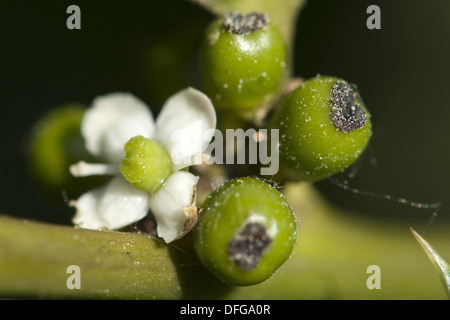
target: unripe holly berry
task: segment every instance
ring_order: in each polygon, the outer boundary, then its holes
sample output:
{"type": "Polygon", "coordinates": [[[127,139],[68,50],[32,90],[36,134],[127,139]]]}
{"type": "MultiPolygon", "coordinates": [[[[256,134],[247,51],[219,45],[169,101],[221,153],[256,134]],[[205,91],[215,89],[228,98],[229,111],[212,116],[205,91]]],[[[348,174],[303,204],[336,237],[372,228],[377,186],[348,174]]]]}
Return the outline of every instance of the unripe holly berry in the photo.
{"type": "Polygon", "coordinates": [[[217,108],[224,110],[231,110],[238,114],[250,113],[259,106],[272,100],[277,92],[283,77],[286,66],[286,51],[284,41],[280,32],[276,26],[270,22],[268,15],[263,13],[251,13],[245,16],[235,12],[232,12],[213,22],[206,32],[202,47],[202,72],[204,89],[217,108]]]}
{"type": "Polygon", "coordinates": [[[330,176],[350,166],[362,153],[366,147],[371,136],[372,130],[370,115],[363,102],[356,88],[342,79],[326,76],[318,76],[306,81],[288,95],[282,103],[280,109],[272,122],[272,127],[279,129],[280,142],[279,147],[280,161],[285,171],[292,172],[291,168],[301,179],[314,181],[330,176]]]}
{"type": "Polygon", "coordinates": [[[255,178],[248,177],[230,180],[218,188],[207,198],[202,206],[202,212],[195,230],[195,249],[200,259],[207,269],[229,284],[238,285],[252,285],[268,279],[286,260],[290,255],[296,241],[296,217],[283,196],[279,191],[265,182],[255,178]]]}
{"type": "Polygon", "coordinates": [[[68,194],[77,195],[83,190],[95,186],[104,181],[104,177],[88,177],[84,179],[75,179],[70,173],[69,169],[70,165],[83,159],[90,161],[95,161],[85,148],[83,139],[80,130],[80,125],[87,106],[76,104],[68,104],[56,108],[47,113],[44,117],[37,122],[31,133],[29,141],[29,159],[31,172],[37,183],[41,189],[51,199],[58,203],[64,204],[61,197],[61,190],[65,190],[68,194]]]}

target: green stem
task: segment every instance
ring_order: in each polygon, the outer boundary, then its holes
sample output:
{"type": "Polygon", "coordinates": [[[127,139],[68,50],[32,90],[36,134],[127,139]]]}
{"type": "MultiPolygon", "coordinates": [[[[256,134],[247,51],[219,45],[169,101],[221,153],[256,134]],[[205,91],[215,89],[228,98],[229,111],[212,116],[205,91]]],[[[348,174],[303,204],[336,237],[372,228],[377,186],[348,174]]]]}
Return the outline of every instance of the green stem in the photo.
{"type": "Polygon", "coordinates": [[[33,222],[28,222],[0,215],[0,296],[13,297],[90,298],[115,299],[179,299],[182,294],[180,283],[168,246],[159,242],[144,234],[136,233],[93,231],[33,222]],[[66,273],[71,265],[79,266],[81,289],[69,289],[66,283],[72,273],[66,273]]]}

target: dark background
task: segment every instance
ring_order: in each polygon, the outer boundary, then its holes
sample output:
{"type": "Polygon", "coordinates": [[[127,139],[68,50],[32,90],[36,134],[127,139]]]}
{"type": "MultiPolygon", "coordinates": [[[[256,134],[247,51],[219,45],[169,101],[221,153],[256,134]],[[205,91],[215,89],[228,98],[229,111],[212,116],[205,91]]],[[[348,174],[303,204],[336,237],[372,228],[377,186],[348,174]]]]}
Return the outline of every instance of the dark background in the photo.
{"type": "MultiPolygon", "coordinates": [[[[61,213],[59,209],[41,196],[29,174],[26,154],[27,136],[34,123],[49,110],[59,105],[71,102],[89,104],[95,96],[115,91],[130,91],[148,103],[155,113],[169,95],[184,87],[198,85],[197,52],[200,36],[212,17],[202,9],[185,1],[165,1],[10,1],[2,5],[0,36],[1,89],[0,146],[0,212],[25,217],[67,223],[72,213],[61,213]],[[81,30],[67,30],[66,25],[66,9],[71,3],[81,7],[81,30]]],[[[405,198],[424,203],[440,201],[442,205],[434,224],[450,222],[447,200],[450,193],[449,177],[450,98],[449,94],[450,56],[450,2],[446,0],[412,1],[310,0],[299,17],[295,47],[295,74],[307,78],[320,74],[337,76],[358,85],[361,95],[372,114],[374,134],[367,152],[360,162],[358,174],[350,182],[351,186],[363,190],[405,198]],[[381,30],[367,30],[366,25],[366,9],[371,3],[381,7],[381,30]]],[[[428,223],[432,210],[419,209],[374,197],[352,194],[326,180],[316,184],[327,199],[348,211],[386,219],[410,219],[428,223]]]]}

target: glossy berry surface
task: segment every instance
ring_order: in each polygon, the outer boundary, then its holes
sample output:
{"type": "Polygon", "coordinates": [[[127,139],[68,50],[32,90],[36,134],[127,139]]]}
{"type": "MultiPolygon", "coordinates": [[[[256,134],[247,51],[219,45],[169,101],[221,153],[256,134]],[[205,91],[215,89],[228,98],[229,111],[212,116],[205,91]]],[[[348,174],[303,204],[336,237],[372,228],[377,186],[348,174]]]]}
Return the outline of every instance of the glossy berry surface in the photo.
{"type": "Polygon", "coordinates": [[[247,177],[230,180],[215,190],[204,202],[199,220],[194,233],[195,241],[195,250],[206,268],[227,283],[235,285],[250,285],[262,282],[270,277],[284,262],[290,255],[296,241],[296,217],[280,192],[265,182],[255,178],[247,177]]]}
{"type": "Polygon", "coordinates": [[[280,143],[279,148],[281,164],[286,172],[304,180],[314,181],[327,177],[343,170],[352,164],[362,153],[365,149],[371,136],[372,130],[370,115],[363,102],[356,88],[342,79],[326,76],[317,76],[306,81],[288,95],[283,102],[279,111],[272,123],[272,127],[279,129],[280,143]]]}
{"type": "Polygon", "coordinates": [[[213,22],[206,32],[202,47],[202,73],[204,89],[217,108],[239,112],[250,112],[262,104],[270,102],[278,90],[286,68],[286,50],[282,35],[266,14],[254,13],[245,16],[232,12],[213,22]]]}

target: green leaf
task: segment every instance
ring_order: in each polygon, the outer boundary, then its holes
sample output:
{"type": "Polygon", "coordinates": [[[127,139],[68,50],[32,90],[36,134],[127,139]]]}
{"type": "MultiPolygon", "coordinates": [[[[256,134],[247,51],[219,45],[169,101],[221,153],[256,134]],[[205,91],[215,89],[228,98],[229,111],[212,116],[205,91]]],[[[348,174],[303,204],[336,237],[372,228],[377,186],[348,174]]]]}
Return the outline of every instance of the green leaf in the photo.
{"type": "Polygon", "coordinates": [[[411,227],[411,231],[413,235],[422,247],[425,252],[438,272],[447,294],[447,295],[450,300],[450,268],[448,264],[438,253],[429,243],[412,228],[411,227]]]}

